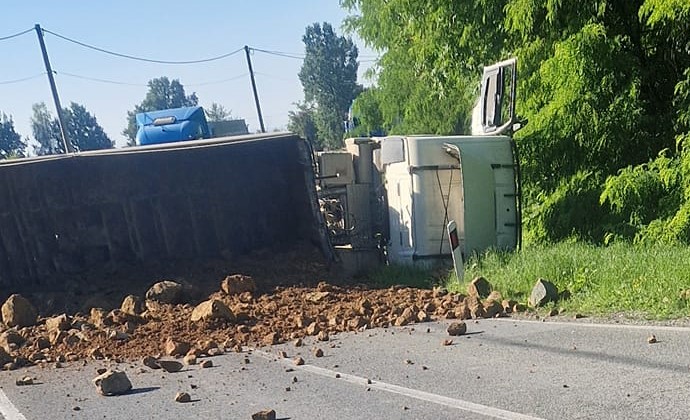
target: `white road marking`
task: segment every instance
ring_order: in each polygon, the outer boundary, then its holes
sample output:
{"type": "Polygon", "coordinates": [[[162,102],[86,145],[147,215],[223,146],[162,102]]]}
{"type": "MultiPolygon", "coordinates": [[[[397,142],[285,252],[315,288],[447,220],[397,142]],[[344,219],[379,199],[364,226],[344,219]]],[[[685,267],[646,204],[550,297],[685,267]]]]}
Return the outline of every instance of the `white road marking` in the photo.
{"type": "Polygon", "coordinates": [[[9,399],[2,389],[0,389],[0,415],[2,415],[4,419],[9,420],[26,420],[26,418],[14,405],[9,399]]]}
{"type": "Polygon", "coordinates": [[[661,325],[643,325],[621,324],[593,323],[572,321],[573,322],[563,321],[546,321],[528,320],[505,318],[484,319],[483,321],[492,321],[507,322],[531,324],[562,326],[573,327],[602,328],[628,329],[635,330],[649,330],[660,331],[683,332],[690,333],[690,327],[665,326],[661,325]]]}
{"type": "MultiPolygon", "coordinates": [[[[290,359],[277,359],[294,368],[329,378],[336,379],[336,374],[339,375],[338,380],[343,381],[413,398],[470,412],[498,419],[509,420],[544,420],[541,418],[532,416],[500,409],[493,407],[453,398],[379,381],[371,380],[371,383],[365,378],[307,364],[299,366],[295,366],[290,359]]],[[[252,352],[269,359],[276,360],[275,356],[269,353],[252,348],[252,352]]]]}

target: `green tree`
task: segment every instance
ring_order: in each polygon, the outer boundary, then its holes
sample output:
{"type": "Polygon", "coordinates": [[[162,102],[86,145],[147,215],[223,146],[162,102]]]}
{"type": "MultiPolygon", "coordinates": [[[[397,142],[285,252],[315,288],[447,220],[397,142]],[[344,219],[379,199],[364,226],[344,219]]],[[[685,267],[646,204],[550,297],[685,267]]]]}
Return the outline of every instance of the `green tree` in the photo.
{"type": "Polygon", "coordinates": [[[315,23],[307,27],[303,39],[306,55],[299,74],[299,78],[303,87],[306,103],[314,107],[314,120],[318,133],[323,145],[329,148],[340,148],[343,144],[344,122],[352,102],[362,89],[361,85],[357,84],[358,56],[358,49],[351,39],[343,36],[338,36],[329,23],[315,23]]]}
{"type": "Polygon", "coordinates": [[[7,159],[25,156],[26,143],[22,140],[20,135],[15,131],[14,124],[12,117],[7,115],[4,113],[0,113],[0,158],[7,159]]]}
{"type": "MultiPolygon", "coordinates": [[[[72,101],[69,107],[63,109],[63,116],[65,123],[67,136],[74,150],[81,151],[107,149],[112,148],[114,144],[98,123],[96,117],[87,111],[85,107],[72,101]]],[[[34,139],[39,143],[35,151],[37,155],[61,154],[65,152],[58,119],[53,117],[47,108],[44,102],[32,105],[33,113],[31,123],[34,139]]]]}
{"type": "Polygon", "coordinates": [[[128,146],[136,145],[136,135],[137,131],[136,118],[137,113],[198,105],[198,98],[194,92],[190,95],[186,95],[183,85],[176,79],[170,80],[166,77],[154,78],[148,82],[148,91],[143,101],[139,104],[135,106],[134,110],[127,112],[127,126],[122,133],[128,140],[128,146]]]}
{"type": "Polygon", "coordinates": [[[64,149],[58,120],[52,116],[44,102],[32,104],[33,114],[31,120],[31,127],[34,139],[37,141],[38,145],[35,149],[36,154],[40,156],[64,153],[64,149]]]}
{"type": "Polygon", "coordinates": [[[232,120],[234,120],[238,118],[232,117],[232,110],[227,110],[224,106],[214,102],[209,107],[204,109],[206,117],[209,122],[214,122],[232,120]]]}
{"type": "Polygon", "coordinates": [[[297,110],[291,110],[288,114],[289,119],[288,124],[288,130],[297,134],[311,143],[313,148],[319,150],[323,149],[323,144],[319,141],[316,123],[315,122],[315,112],[314,107],[302,102],[296,104],[297,110]]]}

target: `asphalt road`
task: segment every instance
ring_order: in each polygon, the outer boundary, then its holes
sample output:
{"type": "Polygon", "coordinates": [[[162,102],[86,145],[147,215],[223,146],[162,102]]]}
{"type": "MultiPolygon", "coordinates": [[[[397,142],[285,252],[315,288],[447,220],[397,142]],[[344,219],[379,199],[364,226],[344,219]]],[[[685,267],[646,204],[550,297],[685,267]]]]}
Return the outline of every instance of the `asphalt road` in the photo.
{"type": "Polygon", "coordinates": [[[292,343],[241,353],[231,353],[211,358],[215,367],[204,369],[194,365],[176,373],[155,372],[136,363],[114,365],[128,374],[135,388],[126,396],[100,397],[91,382],[97,368],[110,366],[105,362],[76,363],[61,369],[34,367],[18,371],[0,372],[0,413],[7,419],[156,419],[160,418],[251,419],[251,414],[265,408],[275,409],[279,419],[596,419],[687,419],[690,406],[687,395],[690,384],[690,328],[676,327],[604,325],[582,323],[534,322],[505,319],[468,321],[468,335],[453,338],[453,345],[443,347],[448,322],[421,324],[403,328],[369,330],[356,334],[339,334],[326,343],[306,339],[304,347],[296,348],[292,343]],[[173,398],[177,391],[188,391],[193,397],[192,403],[174,403],[173,398]],[[15,380],[26,375],[36,377],[37,385],[16,387],[15,380]],[[310,351],[315,344],[325,351],[324,357],[315,358],[310,351]],[[296,367],[290,358],[301,355],[307,363],[296,367]],[[277,359],[277,350],[287,351],[289,359],[277,359]],[[659,342],[651,345],[647,342],[648,335],[655,334],[659,342]]]}

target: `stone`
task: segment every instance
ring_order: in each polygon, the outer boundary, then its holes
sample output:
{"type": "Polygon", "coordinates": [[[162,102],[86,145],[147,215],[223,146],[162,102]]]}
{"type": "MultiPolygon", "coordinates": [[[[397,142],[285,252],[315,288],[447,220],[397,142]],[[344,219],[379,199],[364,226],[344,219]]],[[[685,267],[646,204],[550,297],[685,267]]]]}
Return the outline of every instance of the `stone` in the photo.
{"type": "Polygon", "coordinates": [[[193,365],[197,364],[197,356],[193,354],[188,354],[183,358],[183,362],[187,365],[193,365]]]}
{"type": "Polygon", "coordinates": [[[483,313],[483,317],[490,318],[494,317],[503,313],[503,307],[500,300],[485,300],[482,305],[483,313]]]}
{"type": "Polygon", "coordinates": [[[224,354],[224,350],[220,348],[216,347],[217,348],[212,348],[208,350],[207,355],[210,356],[216,356],[224,354]]]}
{"type": "Polygon", "coordinates": [[[558,291],[555,285],[549,281],[541,278],[538,279],[533,288],[530,295],[529,302],[530,306],[534,307],[538,307],[546,303],[550,302],[554,302],[558,300],[558,291]]]}
{"type": "Polygon", "coordinates": [[[16,385],[19,386],[33,385],[34,383],[34,381],[32,377],[29,376],[25,376],[21,378],[16,380],[16,385]]]}
{"type": "Polygon", "coordinates": [[[162,369],[169,373],[179,372],[183,367],[183,364],[177,361],[171,360],[158,360],[157,363],[162,369]]]}
{"type": "Polygon", "coordinates": [[[42,336],[37,338],[35,342],[36,346],[39,350],[42,350],[47,349],[51,347],[50,341],[45,337],[42,336]]]}
{"type": "Polygon", "coordinates": [[[105,358],[103,354],[103,353],[99,347],[95,347],[95,348],[90,349],[87,353],[89,357],[95,360],[102,360],[105,358]]]}
{"type": "Polygon", "coordinates": [[[469,283],[467,287],[468,295],[476,297],[483,299],[488,297],[492,291],[492,287],[490,283],[484,277],[478,276],[469,283]]]}
{"type": "Polygon", "coordinates": [[[18,294],[12,294],[4,303],[1,308],[2,319],[5,324],[10,327],[22,327],[33,326],[36,322],[38,317],[38,313],[35,307],[24,297],[18,294]]]}
{"type": "Polygon", "coordinates": [[[169,337],[165,343],[165,354],[172,356],[181,356],[185,355],[189,352],[190,348],[190,344],[186,342],[177,341],[169,337]]]}
{"type": "Polygon", "coordinates": [[[205,360],[201,362],[200,365],[201,368],[208,368],[213,367],[213,364],[211,360],[205,360]]]}
{"type": "Polygon", "coordinates": [[[494,290],[486,297],[486,301],[495,301],[502,302],[503,299],[501,293],[495,290],[494,290]]]}
{"type": "Polygon", "coordinates": [[[320,341],[329,341],[329,333],[324,330],[323,330],[318,333],[317,338],[320,341]]]}
{"type": "Polygon", "coordinates": [[[655,335],[652,334],[647,338],[647,342],[650,344],[652,344],[657,343],[657,339],[655,335]]]}
{"type": "Polygon", "coordinates": [[[314,356],[318,358],[323,357],[324,354],[322,349],[318,348],[314,348],[312,352],[314,356]]]}
{"type": "Polygon", "coordinates": [[[159,369],[161,368],[159,364],[158,363],[157,359],[151,356],[147,356],[142,359],[142,364],[152,369],[159,369]]]}
{"type": "Polygon", "coordinates": [[[121,311],[126,314],[138,316],[142,314],[145,310],[145,306],[143,300],[138,296],[132,295],[130,294],[124,298],[120,308],[121,311]]]}
{"type": "Polygon", "coordinates": [[[252,414],[252,420],[276,420],[276,414],[275,410],[269,409],[265,410],[263,410],[252,414]]]}
{"type": "Polygon", "coordinates": [[[66,314],[62,314],[57,316],[48,318],[45,321],[46,331],[58,330],[63,330],[65,331],[71,329],[71,322],[66,314]]]}
{"type": "Polygon", "coordinates": [[[253,293],[256,291],[256,285],[252,277],[247,276],[239,274],[235,274],[226,277],[221,283],[221,290],[225,293],[229,295],[238,295],[246,292],[253,293]]]}
{"type": "Polygon", "coordinates": [[[93,382],[100,394],[106,396],[111,396],[124,394],[132,389],[132,385],[125,372],[109,370],[93,379],[93,382]]]}
{"type": "Polygon", "coordinates": [[[175,396],[174,400],[177,402],[182,403],[186,403],[191,402],[191,396],[189,393],[185,392],[178,392],[175,396]]]}
{"type": "Polygon", "coordinates": [[[312,336],[319,334],[321,330],[318,324],[319,323],[313,322],[309,324],[306,330],[306,334],[312,336]]]}
{"type": "Polygon", "coordinates": [[[231,322],[235,322],[235,316],[225,303],[217,299],[210,299],[203,302],[196,306],[193,311],[191,317],[192,322],[196,322],[201,320],[205,321],[209,321],[218,319],[227,320],[231,322]]]}
{"type": "Polygon", "coordinates": [[[24,337],[20,335],[17,331],[13,329],[9,329],[0,334],[0,346],[8,353],[10,353],[23,345],[26,341],[24,337]]]}
{"type": "Polygon", "coordinates": [[[91,323],[92,323],[97,327],[106,327],[112,325],[112,319],[107,318],[107,312],[102,308],[91,308],[90,313],[89,319],[91,323]]]}
{"type": "Polygon", "coordinates": [[[293,363],[298,366],[304,365],[305,363],[304,359],[302,357],[298,357],[293,360],[293,363]]]}
{"type": "Polygon", "coordinates": [[[173,281],[168,280],[155,283],[152,287],[150,287],[145,296],[147,300],[153,301],[166,304],[175,304],[180,303],[182,299],[183,289],[182,285],[173,281]]]}
{"type": "Polygon", "coordinates": [[[262,341],[264,345],[268,345],[267,346],[279,344],[281,342],[281,338],[279,333],[277,332],[272,332],[266,335],[265,335],[262,341]]]}
{"type": "Polygon", "coordinates": [[[447,331],[450,336],[459,336],[465,334],[467,330],[467,327],[465,322],[453,322],[448,326],[447,331]]]}
{"type": "Polygon", "coordinates": [[[303,344],[303,340],[301,338],[297,338],[294,343],[294,346],[297,347],[301,347],[303,344]]]}
{"type": "Polygon", "coordinates": [[[465,299],[465,303],[470,313],[470,317],[475,319],[483,317],[484,313],[483,305],[480,300],[477,296],[469,296],[465,299]]]}
{"type": "Polygon", "coordinates": [[[453,340],[449,339],[445,339],[442,341],[442,345],[445,346],[449,346],[453,344],[453,340]]]}
{"type": "Polygon", "coordinates": [[[210,340],[205,340],[197,342],[197,347],[199,350],[201,354],[206,354],[207,354],[207,356],[212,349],[216,349],[218,348],[218,344],[213,340],[208,339],[210,340]]]}

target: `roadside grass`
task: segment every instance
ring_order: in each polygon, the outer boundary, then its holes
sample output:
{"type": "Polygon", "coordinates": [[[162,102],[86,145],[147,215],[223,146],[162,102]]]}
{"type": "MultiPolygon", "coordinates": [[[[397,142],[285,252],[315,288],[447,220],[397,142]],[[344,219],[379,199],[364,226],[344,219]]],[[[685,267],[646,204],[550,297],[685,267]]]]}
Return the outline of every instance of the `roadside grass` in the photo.
{"type": "Polygon", "coordinates": [[[398,285],[420,288],[431,288],[439,283],[439,274],[432,271],[421,268],[401,265],[390,265],[380,267],[367,275],[367,284],[372,287],[383,288],[398,285]]]}
{"type": "Polygon", "coordinates": [[[570,241],[546,246],[533,246],[514,253],[491,250],[481,255],[470,258],[466,263],[464,277],[461,282],[451,274],[445,280],[446,287],[451,291],[465,292],[467,283],[477,276],[483,276],[506,298],[526,303],[532,288],[538,278],[544,278],[554,283],[560,292],[567,290],[571,297],[559,301],[556,306],[572,313],[603,316],[613,314],[621,314],[636,318],[661,319],[684,317],[690,315],[690,292],[682,293],[690,288],[690,248],[676,245],[636,245],[617,243],[605,247],[570,241]]]}

